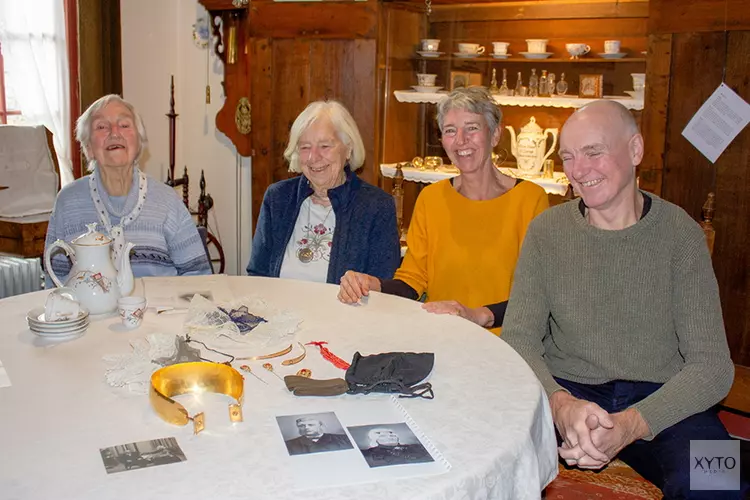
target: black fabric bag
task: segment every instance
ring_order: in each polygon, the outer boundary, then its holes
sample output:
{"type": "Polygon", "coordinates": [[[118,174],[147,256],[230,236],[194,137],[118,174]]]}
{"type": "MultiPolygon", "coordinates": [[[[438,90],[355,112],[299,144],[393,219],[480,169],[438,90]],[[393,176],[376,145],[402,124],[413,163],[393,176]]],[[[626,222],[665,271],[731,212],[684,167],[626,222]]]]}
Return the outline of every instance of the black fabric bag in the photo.
{"type": "Polygon", "coordinates": [[[432,371],[434,364],[434,353],[405,353],[401,352],[385,353],[363,356],[357,351],[353,357],[352,363],[345,376],[349,389],[348,394],[367,394],[371,392],[386,393],[398,393],[403,397],[420,397],[433,400],[434,396],[430,383],[421,383],[432,371]]]}

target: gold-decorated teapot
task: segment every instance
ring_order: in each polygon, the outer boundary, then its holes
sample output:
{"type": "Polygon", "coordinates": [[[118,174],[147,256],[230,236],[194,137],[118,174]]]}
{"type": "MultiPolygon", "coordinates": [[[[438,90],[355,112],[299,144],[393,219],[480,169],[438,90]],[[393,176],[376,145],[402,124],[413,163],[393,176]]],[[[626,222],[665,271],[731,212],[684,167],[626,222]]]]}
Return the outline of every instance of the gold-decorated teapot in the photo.
{"type": "Polygon", "coordinates": [[[532,116],[527,124],[522,127],[517,136],[512,126],[508,126],[504,127],[510,131],[511,147],[511,153],[516,159],[518,169],[524,173],[533,174],[537,174],[541,173],[544,161],[553,153],[557,144],[558,136],[558,128],[553,128],[543,129],[536,123],[536,119],[532,116]],[[552,146],[547,151],[546,147],[548,135],[551,135],[553,140],[552,146]]]}
{"type": "Polygon", "coordinates": [[[108,236],[96,231],[96,223],[87,224],[88,232],[76,238],[69,244],[59,239],[47,248],[45,255],[45,263],[51,279],[59,287],[73,288],[79,301],[92,314],[108,313],[117,310],[117,302],[120,297],[130,295],[134,286],[134,278],[130,263],[130,251],[135,245],[128,242],[118,261],[119,272],[112,260],[110,246],[113,240],[108,236]],[[51,263],[51,254],[58,246],[71,258],[73,265],[64,285],[54,272],[51,263]]]}

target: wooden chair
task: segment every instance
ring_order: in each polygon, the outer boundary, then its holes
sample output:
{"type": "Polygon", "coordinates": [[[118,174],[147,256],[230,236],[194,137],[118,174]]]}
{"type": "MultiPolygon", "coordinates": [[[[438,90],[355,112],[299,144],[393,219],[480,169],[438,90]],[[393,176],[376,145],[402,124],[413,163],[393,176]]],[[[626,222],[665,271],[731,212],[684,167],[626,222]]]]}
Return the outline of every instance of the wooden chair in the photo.
{"type": "MultiPolygon", "coordinates": [[[[7,219],[0,219],[0,252],[28,258],[33,257],[39,257],[43,255],[49,216],[49,214],[7,219]]],[[[53,142],[53,133],[44,126],[47,145],[54,169],[58,176],[57,190],[59,191],[61,179],[58,159],[53,142]]]]}
{"type": "Polygon", "coordinates": [[[170,110],[167,116],[169,120],[169,141],[170,163],[167,173],[167,179],[166,184],[172,187],[182,186],[182,194],[183,202],[192,215],[197,216],[197,227],[214,274],[222,274],[225,269],[225,255],[222,246],[219,241],[208,229],[208,212],[213,206],[214,202],[212,196],[205,191],[206,184],[203,170],[201,170],[200,193],[197,211],[191,211],[189,204],[189,174],[185,165],[182,178],[174,178],[175,164],[176,130],[176,119],[178,115],[175,111],[174,90],[174,79],[172,75],[170,87],[170,110]]]}

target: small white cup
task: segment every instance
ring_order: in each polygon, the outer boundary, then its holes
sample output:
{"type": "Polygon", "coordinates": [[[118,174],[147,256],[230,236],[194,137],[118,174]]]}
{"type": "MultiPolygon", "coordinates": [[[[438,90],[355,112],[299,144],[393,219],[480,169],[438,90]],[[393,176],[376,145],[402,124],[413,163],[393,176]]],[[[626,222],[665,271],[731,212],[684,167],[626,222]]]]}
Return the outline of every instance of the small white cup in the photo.
{"type": "Polygon", "coordinates": [[[616,54],[620,53],[620,47],[621,43],[620,40],[608,40],[604,42],[604,52],[608,54],[616,54]]]}
{"type": "Polygon", "coordinates": [[[646,73],[632,73],[631,75],[633,82],[633,90],[637,92],[642,92],[645,88],[645,83],[646,73]]]}
{"type": "Polygon", "coordinates": [[[118,310],[122,323],[125,328],[132,329],[139,327],[142,322],[147,306],[147,302],[144,297],[134,296],[130,296],[128,297],[121,297],[118,301],[118,310]]]}
{"type": "Polygon", "coordinates": [[[526,39],[529,54],[530,53],[546,53],[546,48],[548,41],[547,39],[526,39]]]}
{"type": "Polygon", "coordinates": [[[51,291],[46,300],[45,305],[45,313],[44,318],[46,322],[67,321],[72,320],[78,317],[80,310],[80,304],[73,289],[65,287],[60,287],[51,291]]]}
{"type": "Polygon", "coordinates": [[[511,43],[505,42],[492,42],[494,54],[499,55],[506,55],[508,52],[508,48],[510,44],[511,43]]]}
{"type": "Polygon", "coordinates": [[[440,39],[422,39],[421,41],[422,51],[429,52],[437,52],[439,48],[440,39]]]}
{"type": "Polygon", "coordinates": [[[435,86],[437,74],[424,74],[418,73],[417,75],[418,85],[425,87],[431,87],[435,86]]]}
{"type": "Polygon", "coordinates": [[[485,47],[478,44],[472,43],[459,43],[458,46],[459,52],[465,54],[481,54],[485,52],[485,47]]]}
{"type": "Polygon", "coordinates": [[[572,58],[576,58],[586,54],[590,51],[590,46],[586,44],[582,43],[566,43],[566,49],[572,58]]]}

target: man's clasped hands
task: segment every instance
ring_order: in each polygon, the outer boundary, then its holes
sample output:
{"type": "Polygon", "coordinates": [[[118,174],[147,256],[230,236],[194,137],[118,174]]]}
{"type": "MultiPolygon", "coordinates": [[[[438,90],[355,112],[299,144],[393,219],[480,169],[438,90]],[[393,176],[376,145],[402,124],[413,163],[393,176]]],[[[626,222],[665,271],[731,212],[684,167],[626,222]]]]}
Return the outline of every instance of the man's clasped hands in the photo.
{"type": "Polygon", "coordinates": [[[553,420],[563,441],[562,445],[558,448],[559,454],[569,466],[577,466],[584,469],[600,469],[608,463],[627,445],[650,434],[648,426],[637,409],[631,407],[619,413],[609,413],[596,404],[573,396],[564,390],[553,392],[550,399],[553,420]]]}

